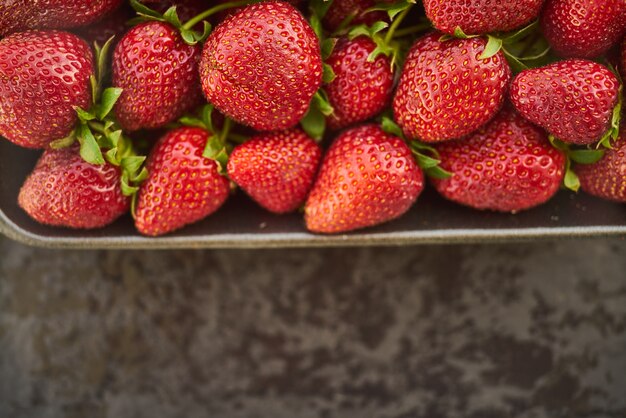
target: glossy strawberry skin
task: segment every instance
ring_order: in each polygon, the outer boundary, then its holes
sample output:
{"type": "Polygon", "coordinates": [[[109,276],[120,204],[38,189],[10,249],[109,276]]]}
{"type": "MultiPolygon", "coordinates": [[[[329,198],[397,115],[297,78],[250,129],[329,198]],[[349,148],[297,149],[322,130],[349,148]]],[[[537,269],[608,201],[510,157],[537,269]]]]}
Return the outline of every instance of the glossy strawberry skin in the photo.
{"type": "MultiPolygon", "coordinates": [[[[350,26],[364,24],[369,26],[378,21],[390,22],[387,13],[383,11],[377,11],[365,12],[378,2],[373,0],[334,0],[328,9],[327,13],[324,15],[323,22],[324,27],[330,32],[336,31],[348,16],[353,15],[354,17],[350,22],[350,26]]],[[[379,3],[392,3],[394,0],[383,0],[379,3]]]]}
{"type": "Polygon", "coordinates": [[[310,231],[318,233],[339,233],[377,225],[400,217],[411,207],[423,190],[424,180],[422,171],[416,163],[409,148],[401,139],[384,132],[376,125],[369,124],[349,129],[339,136],[330,147],[323,160],[318,177],[306,203],[305,216],[306,226],[310,231]]]}
{"type": "Polygon", "coordinates": [[[200,68],[202,86],[206,98],[221,112],[239,122],[260,131],[282,130],[295,126],[306,112],[313,96],[320,86],[322,77],[322,64],[319,42],[312,29],[297,9],[285,2],[268,1],[249,6],[227,19],[212,32],[204,46],[200,68]]]}
{"type": "Polygon", "coordinates": [[[618,101],[619,82],[616,76],[605,66],[591,61],[574,59],[570,59],[540,68],[523,71],[513,80],[510,91],[511,100],[519,112],[528,120],[542,127],[557,138],[567,143],[580,144],[591,144],[599,141],[610,126],[613,111],[618,101]]]}
{"type": "Polygon", "coordinates": [[[576,165],[574,169],[579,178],[581,185],[581,189],[585,192],[598,197],[609,200],[626,203],[626,128],[622,128],[619,138],[613,145],[612,149],[607,149],[603,158],[596,163],[589,165],[576,165]]]}
{"type": "Polygon", "coordinates": [[[376,48],[376,44],[369,38],[362,36],[351,40],[343,38],[338,42],[326,63],[331,66],[336,76],[334,80],[325,87],[330,103],[334,109],[334,113],[327,119],[330,129],[339,129],[368,119],[380,113],[389,103],[392,92],[394,76],[389,58],[381,54],[372,62],[368,62],[368,57],[376,48]]]}
{"type": "Polygon", "coordinates": [[[432,180],[439,193],[447,199],[476,209],[515,213],[543,204],[558,191],[564,176],[566,159],[564,154],[551,146],[545,133],[511,110],[503,110],[492,122],[473,135],[463,140],[437,145],[441,160],[440,167],[453,174],[451,178],[440,180],[432,180]]]}
{"type": "Polygon", "coordinates": [[[35,220],[43,224],[78,229],[91,229],[103,227],[113,222],[129,210],[130,199],[122,194],[120,184],[120,169],[108,163],[98,166],[87,163],[80,156],[77,146],[56,150],[47,149],[40,158],[33,171],[26,180],[19,193],[18,204],[35,220]]]}
{"type": "Polygon", "coordinates": [[[135,216],[135,225],[139,232],[145,235],[156,236],[165,234],[201,220],[219,209],[229,196],[229,180],[219,173],[217,162],[201,156],[210,133],[201,129],[183,127],[169,132],[159,140],[149,155],[146,165],[150,177],[142,184],[139,194],[135,216]]]}
{"type": "Polygon", "coordinates": [[[538,17],[544,0],[502,0],[498,1],[488,0],[425,0],[424,5],[427,16],[438,30],[452,35],[456,27],[460,27],[466,34],[483,34],[497,32],[507,32],[522,27],[538,17]]]}
{"type": "Polygon", "coordinates": [[[153,129],[161,127],[183,115],[188,110],[199,104],[201,97],[198,80],[198,62],[200,54],[200,45],[191,46],[185,43],[178,30],[166,23],[153,21],[144,23],[134,27],[122,38],[116,47],[113,57],[113,85],[125,89],[115,107],[116,116],[124,128],[129,131],[141,129],[153,129]]]}
{"type": "Polygon", "coordinates": [[[441,41],[441,33],[434,33],[417,40],[409,51],[393,101],[394,118],[402,128],[407,137],[432,143],[461,138],[475,131],[492,119],[498,112],[503,104],[511,77],[510,67],[501,51],[492,57],[484,60],[479,59],[486,45],[486,41],[480,37],[466,40],[456,39],[441,41]]]}
{"type": "Polygon", "coordinates": [[[10,35],[0,41],[0,135],[21,146],[32,148],[46,148],[51,141],[65,137],[73,130],[77,121],[77,116],[73,106],[78,106],[87,110],[91,103],[91,93],[89,78],[94,72],[93,54],[89,46],[81,39],[70,33],[58,31],[28,31],[10,35]]]}
{"type": "Polygon", "coordinates": [[[562,57],[571,58],[595,58],[603,54],[619,41],[626,30],[626,3],[622,0],[547,0],[541,16],[541,26],[544,34],[554,51],[562,57]]]}
{"type": "Polygon", "coordinates": [[[121,5],[122,0],[42,0],[35,1],[31,0],[0,1],[0,37],[16,32],[32,29],[70,28],[90,23],[98,20],[121,5]]]}
{"type": "Polygon", "coordinates": [[[282,131],[257,135],[246,142],[236,147],[230,156],[227,168],[229,177],[260,205],[271,212],[279,214],[291,212],[297,209],[303,204],[314,181],[321,157],[321,148],[301,130],[297,128],[287,131],[282,131]]]}

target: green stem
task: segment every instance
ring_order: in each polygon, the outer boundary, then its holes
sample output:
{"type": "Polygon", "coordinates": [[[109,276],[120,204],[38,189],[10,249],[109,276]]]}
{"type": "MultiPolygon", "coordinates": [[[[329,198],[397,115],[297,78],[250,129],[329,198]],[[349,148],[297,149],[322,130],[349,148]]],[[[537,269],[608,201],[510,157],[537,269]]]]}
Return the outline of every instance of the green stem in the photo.
{"type": "Polygon", "coordinates": [[[226,140],[229,136],[232,126],[232,120],[229,118],[225,118],[224,124],[220,133],[219,137],[221,144],[225,144],[226,140]]]}
{"type": "Polygon", "coordinates": [[[403,20],[407,15],[411,9],[412,9],[413,5],[410,5],[396,17],[390,27],[384,39],[385,44],[389,44],[393,38],[394,34],[399,26],[403,20]]]}
{"type": "Polygon", "coordinates": [[[240,7],[260,2],[264,0],[242,0],[240,1],[236,1],[224,3],[213,7],[201,13],[185,23],[182,27],[182,29],[189,30],[193,28],[197,24],[201,22],[214,14],[227,9],[240,7]]]}
{"type": "Polygon", "coordinates": [[[424,22],[426,23],[424,23],[405,28],[397,30],[396,30],[394,35],[396,38],[400,38],[427,30],[432,28],[432,24],[424,22]]]}

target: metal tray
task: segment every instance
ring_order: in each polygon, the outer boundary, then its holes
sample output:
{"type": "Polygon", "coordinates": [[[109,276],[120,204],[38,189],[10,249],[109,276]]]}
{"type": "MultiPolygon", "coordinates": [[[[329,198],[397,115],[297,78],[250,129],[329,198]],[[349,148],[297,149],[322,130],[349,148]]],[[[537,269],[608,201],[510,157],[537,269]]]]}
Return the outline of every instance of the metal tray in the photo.
{"type": "Polygon", "coordinates": [[[441,198],[429,187],[420,198],[417,204],[402,218],[390,223],[351,234],[331,236],[314,235],[306,232],[301,214],[278,216],[265,212],[240,192],[230,198],[223,208],[203,221],[166,236],[158,238],[144,238],[135,231],[130,216],[126,216],[110,226],[100,230],[84,231],[48,227],[35,223],[17,205],[17,195],[24,180],[33,167],[40,152],[23,149],[0,138],[0,231],[9,237],[30,245],[61,248],[254,248],[329,246],[399,245],[429,243],[488,242],[548,238],[626,235],[626,206],[603,201],[589,196],[562,191],[547,205],[515,215],[475,211],[448,202],[441,198]]]}

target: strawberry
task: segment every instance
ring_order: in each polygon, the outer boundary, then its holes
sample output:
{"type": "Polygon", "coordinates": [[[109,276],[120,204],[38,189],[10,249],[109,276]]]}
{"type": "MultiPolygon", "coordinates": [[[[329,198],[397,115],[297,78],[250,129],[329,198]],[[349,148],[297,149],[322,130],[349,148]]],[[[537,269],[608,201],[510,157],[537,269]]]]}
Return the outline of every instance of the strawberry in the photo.
{"type": "Polygon", "coordinates": [[[541,26],[544,34],[554,51],[561,56],[571,58],[594,58],[602,55],[618,42],[626,31],[626,1],[622,0],[547,0],[541,18],[541,26]]]}
{"type": "Polygon", "coordinates": [[[200,68],[201,81],[205,96],[218,110],[236,121],[261,131],[280,130],[294,126],[306,113],[312,98],[319,88],[322,78],[322,61],[319,41],[312,29],[299,11],[288,3],[279,1],[267,1],[248,6],[236,14],[228,18],[211,33],[204,46],[200,68]]]}
{"type": "Polygon", "coordinates": [[[78,119],[74,107],[88,108],[92,99],[89,79],[94,73],[94,59],[90,47],[82,40],[73,34],[57,31],[28,31],[11,35],[0,41],[0,135],[21,146],[32,148],[45,148],[51,141],[66,137],[73,129],[78,119]]]}
{"type": "Polygon", "coordinates": [[[441,144],[437,147],[441,160],[440,167],[453,174],[449,179],[433,179],[434,184],[439,193],[447,199],[478,209],[513,213],[534,207],[547,201],[558,191],[564,177],[566,166],[566,157],[564,153],[551,146],[545,133],[511,110],[505,109],[489,124],[467,139],[441,144]]]}
{"type": "Polygon", "coordinates": [[[197,65],[200,54],[200,46],[186,44],[178,29],[165,22],[152,21],[136,25],[120,40],[113,53],[113,85],[124,89],[122,94],[115,107],[115,113],[124,129],[130,131],[147,128],[159,128],[176,119],[199,103],[201,96],[198,80],[197,65]]]}
{"type": "Polygon", "coordinates": [[[16,32],[28,29],[59,28],[70,28],[94,22],[115,9],[121,4],[122,0],[43,0],[19,0],[15,1],[0,1],[0,37],[16,32]]]}
{"type": "Polygon", "coordinates": [[[321,148],[301,130],[297,128],[292,130],[261,134],[236,147],[230,156],[227,167],[230,178],[260,205],[270,211],[278,214],[292,212],[303,204],[315,178],[321,157],[321,148]]]}
{"type": "MultiPolygon", "coordinates": [[[[382,11],[366,11],[374,6],[377,2],[373,0],[333,0],[323,19],[324,27],[331,32],[335,31],[352,15],[349,25],[356,25],[360,24],[371,25],[378,21],[389,22],[389,18],[386,12],[382,11]]],[[[393,0],[382,0],[381,3],[393,3],[393,0]]]]}
{"type": "Polygon", "coordinates": [[[489,58],[480,59],[488,42],[481,38],[441,40],[441,34],[433,33],[416,40],[407,57],[393,102],[395,120],[401,127],[407,137],[432,143],[461,138],[475,131],[492,119],[498,112],[503,104],[511,77],[511,70],[501,50],[489,58]]]}
{"type": "Polygon", "coordinates": [[[329,126],[333,129],[339,129],[355,123],[367,120],[380,112],[388,105],[392,91],[393,80],[394,76],[389,58],[384,55],[378,55],[373,62],[368,61],[368,57],[377,47],[374,41],[364,36],[360,36],[352,40],[341,38],[326,62],[333,70],[335,77],[325,88],[330,104],[334,107],[334,112],[328,119],[329,126]]]}
{"type": "Polygon", "coordinates": [[[517,75],[513,81],[510,91],[511,100],[519,112],[528,120],[542,127],[555,137],[567,143],[580,144],[590,144],[600,141],[610,127],[614,110],[618,102],[620,85],[616,76],[605,66],[591,61],[574,59],[570,59],[539,68],[524,71],[517,75]]]}
{"type": "Polygon", "coordinates": [[[103,227],[111,223],[129,210],[130,199],[122,194],[120,183],[120,169],[108,163],[99,166],[86,163],[79,154],[77,146],[57,150],[46,150],[37,163],[33,171],[26,180],[19,193],[18,200],[19,206],[38,222],[49,225],[81,229],[90,229],[103,227]]]}
{"type": "Polygon", "coordinates": [[[467,34],[485,34],[495,32],[507,32],[523,26],[536,19],[545,0],[502,0],[498,1],[488,0],[473,0],[461,1],[439,0],[424,0],[424,5],[427,16],[438,30],[452,35],[458,26],[467,34]]]}
{"type": "Polygon", "coordinates": [[[170,131],[158,141],[147,159],[146,165],[149,175],[139,191],[135,215],[135,225],[141,234],[153,236],[166,234],[207,217],[221,207],[229,195],[229,180],[218,172],[218,165],[215,161],[201,156],[210,133],[200,128],[184,127],[170,131]]]}
{"type": "Polygon", "coordinates": [[[579,178],[582,190],[592,195],[605,199],[626,203],[626,127],[621,132],[620,136],[611,149],[605,150],[604,156],[599,162],[589,165],[576,165],[574,169],[579,178]]]}
{"type": "Polygon", "coordinates": [[[369,124],[349,129],[339,136],[330,147],[322,163],[318,177],[306,203],[305,210],[306,227],[311,231],[321,233],[339,233],[381,224],[401,216],[411,207],[424,188],[423,173],[412,156],[412,152],[403,140],[385,132],[378,125],[369,124]]]}

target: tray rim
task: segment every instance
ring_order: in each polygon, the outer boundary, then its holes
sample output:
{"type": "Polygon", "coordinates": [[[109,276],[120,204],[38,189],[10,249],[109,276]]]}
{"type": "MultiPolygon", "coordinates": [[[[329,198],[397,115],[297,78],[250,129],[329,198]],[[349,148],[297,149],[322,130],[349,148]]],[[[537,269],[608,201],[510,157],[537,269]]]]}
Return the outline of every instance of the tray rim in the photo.
{"type": "Polygon", "coordinates": [[[626,226],[580,226],[558,227],[503,228],[496,229],[476,228],[465,228],[420,231],[361,233],[357,235],[317,235],[305,232],[273,233],[238,233],[191,236],[167,236],[155,238],[137,236],[99,237],[48,237],[32,233],[18,226],[0,209],[0,232],[8,238],[26,245],[43,248],[62,249],[135,249],[139,250],[152,249],[255,249],[341,247],[401,246],[435,244],[498,243],[560,239],[613,237],[626,236],[626,226]]]}

